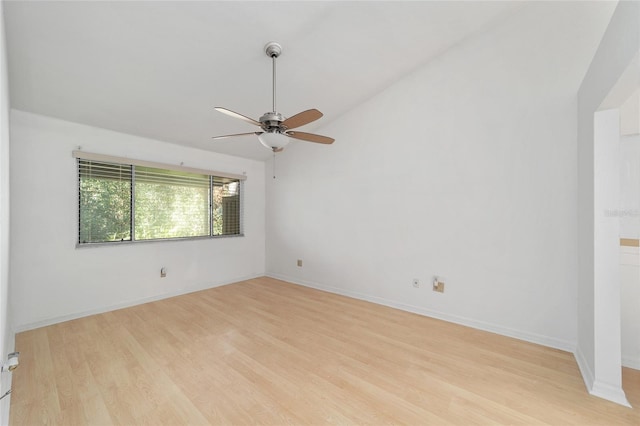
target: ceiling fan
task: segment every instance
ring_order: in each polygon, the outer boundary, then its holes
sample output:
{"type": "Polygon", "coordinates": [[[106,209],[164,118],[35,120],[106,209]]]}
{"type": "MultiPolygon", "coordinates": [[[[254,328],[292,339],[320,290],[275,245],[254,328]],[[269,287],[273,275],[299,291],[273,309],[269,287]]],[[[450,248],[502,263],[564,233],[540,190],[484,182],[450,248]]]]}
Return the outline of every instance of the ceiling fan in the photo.
{"type": "Polygon", "coordinates": [[[276,60],[282,52],[282,46],[275,42],[269,42],[265,47],[265,52],[268,57],[272,58],[273,70],[273,110],[266,113],[256,120],[222,107],[214,107],[217,111],[242,120],[259,127],[263,130],[262,131],[234,134],[213,137],[213,140],[253,134],[257,135],[260,143],[274,152],[281,152],[289,142],[289,138],[318,143],[326,144],[330,144],[334,142],[333,138],[320,135],[292,130],[314,121],[322,117],[322,113],[316,109],[310,109],[299,113],[289,118],[285,117],[276,110],[276,60]]]}

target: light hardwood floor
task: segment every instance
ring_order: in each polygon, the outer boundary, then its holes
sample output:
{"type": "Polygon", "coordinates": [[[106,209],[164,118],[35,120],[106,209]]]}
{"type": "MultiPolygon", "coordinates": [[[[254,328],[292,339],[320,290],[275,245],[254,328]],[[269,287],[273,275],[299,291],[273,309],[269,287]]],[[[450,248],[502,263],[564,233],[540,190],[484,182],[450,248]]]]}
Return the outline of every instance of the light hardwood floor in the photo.
{"type": "MultiPolygon", "coordinates": [[[[640,425],[640,409],[629,409],[588,395],[572,354],[416,315],[267,278],[260,278],[50,326],[18,334],[15,343],[21,354],[21,365],[13,374],[10,421],[11,425],[62,424],[176,424],[410,424],[415,425],[468,424],[640,425]]],[[[640,407],[640,371],[624,369],[625,389],[632,404],[640,407]]]]}

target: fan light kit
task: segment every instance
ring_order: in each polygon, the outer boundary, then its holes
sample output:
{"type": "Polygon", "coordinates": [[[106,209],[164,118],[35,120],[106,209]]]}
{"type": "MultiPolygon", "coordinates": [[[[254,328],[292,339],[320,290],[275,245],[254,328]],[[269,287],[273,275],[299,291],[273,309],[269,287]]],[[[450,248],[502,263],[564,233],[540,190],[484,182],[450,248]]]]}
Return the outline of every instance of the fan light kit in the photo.
{"type": "Polygon", "coordinates": [[[249,135],[253,134],[257,135],[260,143],[274,152],[281,152],[290,141],[290,138],[311,142],[326,144],[330,144],[334,142],[333,138],[315,134],[296,131],[291,130],[312,122],[322,117],[322,113],[316,109],[307,110],[297,114],[289,118],[285,117],[276,110],[276,59],[282,54],[282,49],[281,45],[275,42],[270,42],[265,47],[265,54],[272,59],[273,75],[273,110],[264,114],[257,120],[252,119],[243,115],[222,107],[214,107],[217,111],[242,120],[249,123],[260,127],[263,131],[234,134],[214,137],[214,140],[232,137],[249,135]]]}

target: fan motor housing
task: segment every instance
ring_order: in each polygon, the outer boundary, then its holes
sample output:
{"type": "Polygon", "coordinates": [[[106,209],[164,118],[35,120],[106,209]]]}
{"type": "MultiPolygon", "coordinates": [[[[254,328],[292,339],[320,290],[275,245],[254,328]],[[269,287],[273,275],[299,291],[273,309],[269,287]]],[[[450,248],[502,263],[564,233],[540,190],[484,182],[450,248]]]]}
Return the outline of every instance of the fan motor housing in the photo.
{"type": "Polygon", "coordinates": [[[285,121],[285,117],[281,114],[277,112],[267,112],[261,116],[259,120],[262,125],[262,127],[265,131],[272,130],[283,130],[286,128],[280,124],[285,121]]]}

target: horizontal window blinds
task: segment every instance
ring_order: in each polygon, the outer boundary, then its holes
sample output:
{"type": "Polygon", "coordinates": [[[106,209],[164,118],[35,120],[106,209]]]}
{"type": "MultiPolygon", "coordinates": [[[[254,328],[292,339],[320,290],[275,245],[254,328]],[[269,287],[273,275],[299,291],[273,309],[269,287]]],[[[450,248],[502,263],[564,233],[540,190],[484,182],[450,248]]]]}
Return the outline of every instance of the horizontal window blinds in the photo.
{"type": "Polygon", "coordinates": [[[161,184],[179,186],[209,188],[210,183],[209,180],[210,179],[209,175],[203,174],[196,174],[145,167],[137,166],[135,168],[136,182],[155,184],[161,184]]]}
{"type": "Polygon", "coordinates": [[[135,236],[137,240],[195,237],[210,235],[209,226],[210,202],[209,190],[210,184],[210,175],[197,174],[139,166],[135,166],[135,236]]]}
{"type": "Polygon", "coordinates": [[[116,164],[83,160],[79,160],[79,176],[82,178],[109,179],[124,180],[131,180],[132,173],[130,165],[116,164]]]}
{"type": "Polygon", "coordinates": [[[213,185],[212,184],[213,192],[213,235],[232,235],[240,233],[240,219],[243,215],[241,209],[242,204],[240,200],[240,183],[231,179],[216,177],[212,177],[213,185]]]}
{"type": "Polygon", "coordinates": [[[123,157],[119,157],[76,150],[72,152],[74,158],[101,162],[156,168],[167,170],[181,171],[190,173],[201,174],[233,179],[242,181],[246,179],[246,175],[240,174],[195,168],[180,165],[159,163],[123,157]]]}
{"type": "Polygon", "coordinates": [[[131,241],[131,203],[132,181],[132,167],[128,165],[115,164],[82,160],[78,160],[79,189],[79,243],[125,241],[131,241]]]}
{"type": "Polygon", "coordinates": [[[144,165],[119,164],[91,159],[78,158],[79,200],[79,229],[78,244],[183,238],[231,235],[242,235],[242,201],[241,196],[242,180],[228,176],[217,176],[181,170],[166,169],[144,165]]]}

